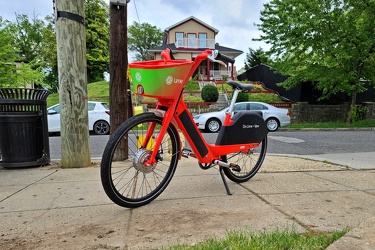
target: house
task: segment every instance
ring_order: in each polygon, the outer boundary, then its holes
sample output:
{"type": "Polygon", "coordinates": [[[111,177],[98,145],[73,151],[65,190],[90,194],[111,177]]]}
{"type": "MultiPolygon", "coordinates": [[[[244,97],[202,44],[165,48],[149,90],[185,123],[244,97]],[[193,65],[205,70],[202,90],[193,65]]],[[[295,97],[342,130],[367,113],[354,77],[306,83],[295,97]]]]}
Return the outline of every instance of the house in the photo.
{"type": "MultiPolygon", "coordinates": [[[[163,45],[149,50],[150,58],[152,60],[162,59],[160,53],[167,48],[171,49],[175,59],[186,60],[194,60],[196,55],[207,49],[217,49],[223,54],[231,58],[235,58],[243,53],[243,51],[222,46],[215,40],[215,38],[219,31],[215,28],[205,23],[194,16],[191,16],[165,29],[164,34],[163,45]]],[[[232,65],[228,62],[224,62],[228,67],[206,60],[201,63],[201,64],[193,75],[193,77],[198,76],[198,80],[206,81],[213,80],[217,80],[225,78],[230,79],[234,79],[236,75],[235,69],[235,65],[232,65]]]]}

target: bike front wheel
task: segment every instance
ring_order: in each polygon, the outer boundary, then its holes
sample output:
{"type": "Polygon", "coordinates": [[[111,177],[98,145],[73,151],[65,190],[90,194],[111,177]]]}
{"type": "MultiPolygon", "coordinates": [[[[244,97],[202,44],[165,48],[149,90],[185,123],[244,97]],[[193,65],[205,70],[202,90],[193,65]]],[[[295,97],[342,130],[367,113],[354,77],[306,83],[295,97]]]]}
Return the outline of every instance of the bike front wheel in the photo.
{"type": "Polygon", "coordinates": [[[261,142],[257,148],[252,149],[245,153],[243,152],[236,152],[222,157],[224,161],[237,164],[241,168],[241,172],[237,172],[228,168],[223,168],[224,174],[231,180],[235,182],[239,183],[247,181],[253,177],[257,173],[261,166],[264,160],[266,154],[267,148],[267,136],[261,142]]]}
{"type": "Polygon", "coordinates": [[[143,163],[149,159],[155,147],[155,141],[159,134],[159,130],[162,125],[162,118],[157,116],[153,113],[143,113],[130,118],[119,126],[110,138],[103,153],[101,165],[101,177],[102,185],[108,197],[115,203],[124,207],[133,208],[141,206],[150,202],[160,195],[169,184],[175,172],[178,161],[178,154],[180,145],[178,133],[173,125],[169,126],[156,155],[157,163],[152,166],[145,166],[143,163]],[[156,125],[151,137],[146,147],[142,147],[147,131],[151,124],[156,125]]]}

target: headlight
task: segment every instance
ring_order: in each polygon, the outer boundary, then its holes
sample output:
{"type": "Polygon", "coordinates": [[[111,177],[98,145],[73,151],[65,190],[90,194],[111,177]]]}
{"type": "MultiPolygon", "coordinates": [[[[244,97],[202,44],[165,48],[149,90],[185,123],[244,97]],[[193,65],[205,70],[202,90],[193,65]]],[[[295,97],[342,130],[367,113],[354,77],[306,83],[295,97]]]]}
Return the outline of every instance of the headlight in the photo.
{"type": "Polygon", "coordinates": [[[194,116],[193,119],[199,119],[200,117],[200,115],[196,115],[198,116],[194,116]]]}

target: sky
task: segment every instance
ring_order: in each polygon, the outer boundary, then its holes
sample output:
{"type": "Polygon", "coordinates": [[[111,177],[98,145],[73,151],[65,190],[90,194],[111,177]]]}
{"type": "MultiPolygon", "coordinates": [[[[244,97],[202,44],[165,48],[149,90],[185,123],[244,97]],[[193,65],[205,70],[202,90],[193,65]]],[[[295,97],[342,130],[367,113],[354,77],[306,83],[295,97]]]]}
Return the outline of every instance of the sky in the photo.
{"type": "MultiPolygon", "coordinates": [[[[269,2],[269,0],[131,0],[128,6],[128,25],[134,24],[132,22],[148,23],[162,30],[191,16],[194,16],[202,21],[215,28],[220,31],[216,37],[216,42],[223,46],[244,51],[242,55],[236,58],[236,65],[238,70],[243,67],[246,56],[250,48],[255,50],[261,48],[267,52],[270,46],[262,42],[256,42],[251,40],[259,37],[261,33],[254,24],[260,23],[259,18],[264,3],[269,2]]],[[[53,0],[0,0],[0,16],[5,20],[15,21],[15,13],[20,14],[28,14],[30,18],[35,15],[41,18],[53,14],[53,0]]],[[[109,0],[105,0],[108,4],[109,0]]]]}

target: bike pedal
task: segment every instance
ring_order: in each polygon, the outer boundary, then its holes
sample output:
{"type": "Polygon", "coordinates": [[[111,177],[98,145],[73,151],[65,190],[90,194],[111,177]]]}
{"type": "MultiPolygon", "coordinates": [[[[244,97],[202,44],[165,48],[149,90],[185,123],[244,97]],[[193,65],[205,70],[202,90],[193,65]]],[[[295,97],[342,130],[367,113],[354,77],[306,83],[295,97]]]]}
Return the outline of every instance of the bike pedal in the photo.
{"type": "Polygon", "coordinates": [[[230,164],[230,169],[237,172],[240,172],[241,170],[240,166],[236,164],[230,164]]]}
{"type": "Polygon", "coordinates": [[[182,156],[186,158],[188,158],[192,151],[189,149],[184,148],[183,150],[182,148],[182,156]]]}

